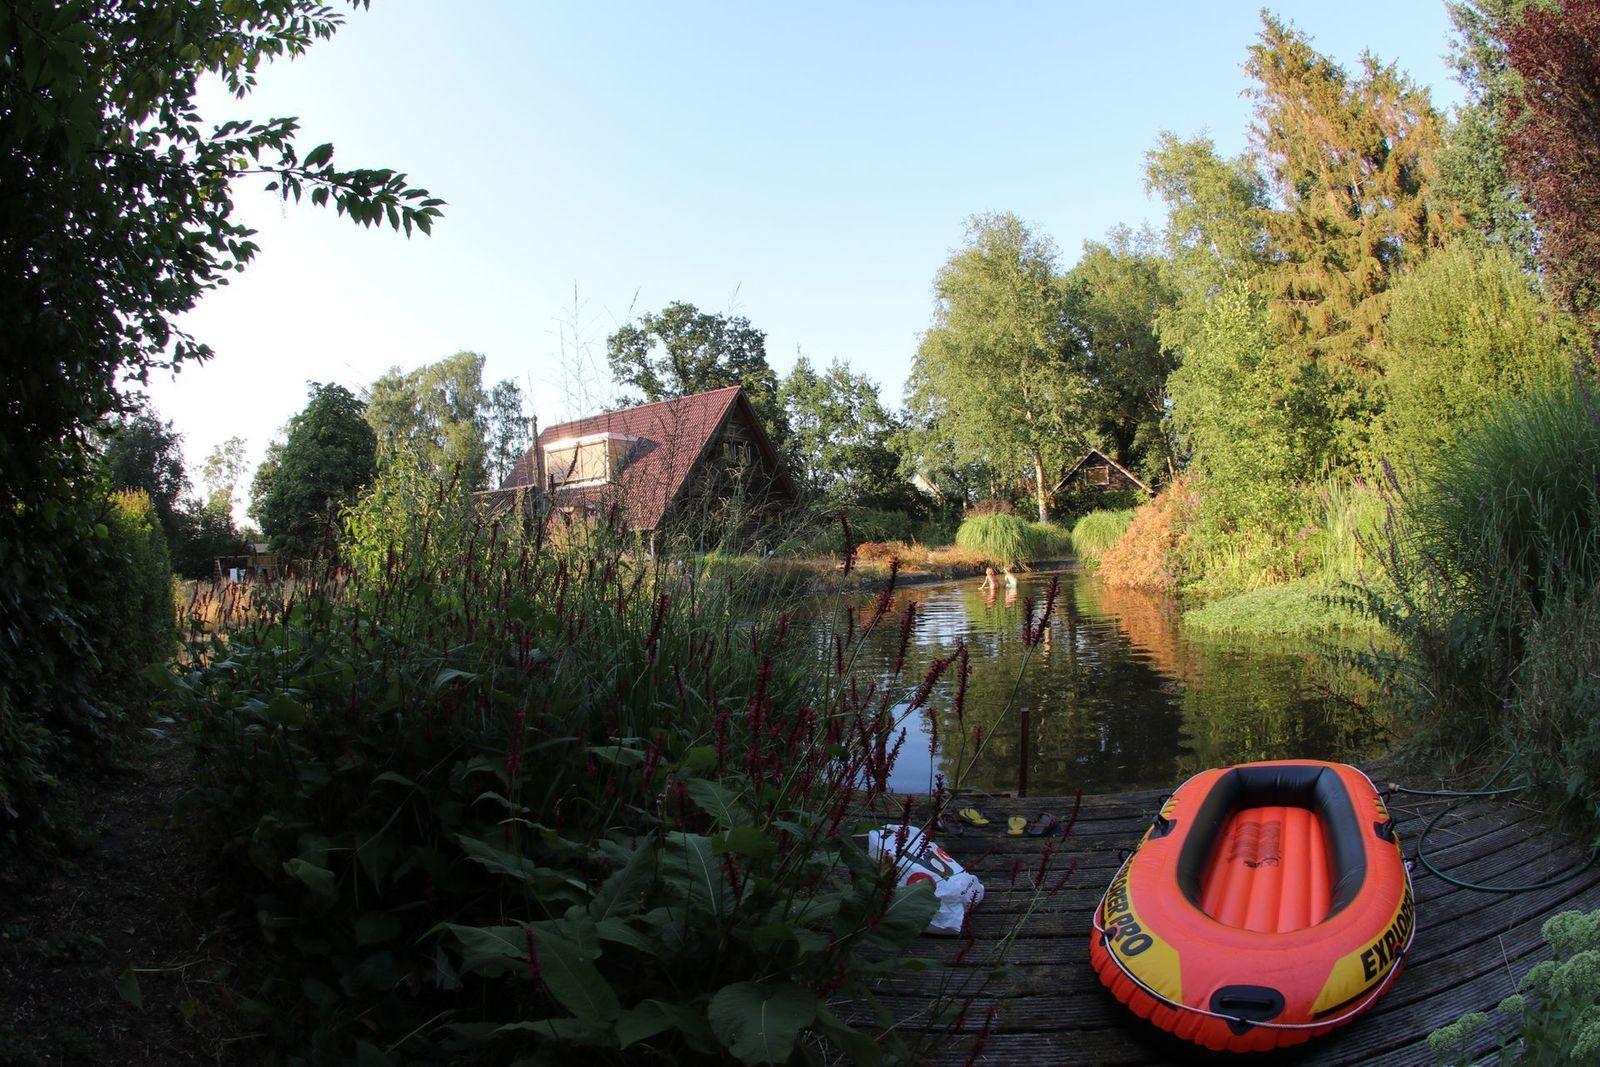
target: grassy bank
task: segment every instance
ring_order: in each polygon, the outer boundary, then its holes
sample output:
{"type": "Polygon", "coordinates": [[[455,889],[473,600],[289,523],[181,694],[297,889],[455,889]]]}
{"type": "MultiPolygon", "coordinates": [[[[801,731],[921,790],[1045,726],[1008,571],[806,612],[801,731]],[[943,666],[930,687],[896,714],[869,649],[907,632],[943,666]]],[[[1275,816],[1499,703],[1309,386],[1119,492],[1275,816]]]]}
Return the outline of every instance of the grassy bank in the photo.
{"type": "Polygon", "coordinates": [[[1353,594],[1320,578],[1306,578],[1275,586],[1269,586],[1213,601],[1183,612],[1183,621],[1186,628],[1203,633],[1245,635],[1267,637],[1307,637],[1340,632],[1355,633],[1376,632],[1381,629],[1373,620],[1354,608],[1350,602],[1353,594]]]}

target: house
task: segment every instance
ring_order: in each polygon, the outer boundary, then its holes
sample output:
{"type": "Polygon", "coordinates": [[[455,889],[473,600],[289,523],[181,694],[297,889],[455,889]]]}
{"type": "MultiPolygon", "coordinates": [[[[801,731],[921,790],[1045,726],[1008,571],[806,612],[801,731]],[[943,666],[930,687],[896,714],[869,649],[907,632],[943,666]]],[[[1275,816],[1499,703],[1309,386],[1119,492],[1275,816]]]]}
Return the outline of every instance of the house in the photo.
{"type": "Polygon", "coordinates": [[[768,512],[796,502],[798,490],[742,388],[733,386],[550,426],[539,431],[535,445],[512,470],[499,489],[487,494],[498,511],[531,494],[553,511],[575,517],[614,514],[619,526],[655,538],[665,527],[681,521],[712,516],[737,493],[756,512],[768,512]]]}
{"type": "Polygon", "coordinates": [[[1153,490],[1125,468],[1096,448],[1090,448],[1086,454],[1066,473],[1057,485],[1057,491],[1076,492],[1100,492],[1138,490],[1153,495],[1153,490]]]}
{"type": "Polygon", "coordinates": [[[240,546],[242,550],[239,554],[216,557],[213,564],[214,579],[237,581],[250,577],[277,578],[279,570],[278,556],[267,542],[246,542],[240,546]]]}

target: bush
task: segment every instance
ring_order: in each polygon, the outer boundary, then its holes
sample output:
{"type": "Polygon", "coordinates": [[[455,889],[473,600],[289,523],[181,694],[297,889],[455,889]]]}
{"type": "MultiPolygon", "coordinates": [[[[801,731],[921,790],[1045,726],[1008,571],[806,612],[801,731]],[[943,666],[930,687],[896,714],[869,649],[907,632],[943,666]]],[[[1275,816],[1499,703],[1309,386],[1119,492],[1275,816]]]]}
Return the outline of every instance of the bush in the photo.
{"type": "MultiPolygon", "coordinates": [[[[577,524],[558,548],[535,521],[490,525],[440,505],[395,528],[378,565],[311,573],[290,597],[220,640],[197,634],[198,668],[173,680],[172,704],[189,718],[200,771],[190,809],[248,884],[277,965],[263,995],[284,1041],[315,1062],[353,1062],[404,1042],[408,1061],[506,1062],[518,1055],[685,1060],[738,1058],[787,1063],[801,1039],[846,1060],[900,1048],[899,1032],[858,1033],[827,1009],[835,994],[871,1004],[874,977],[908,965],[902,954],[934,912],[927,886],[898,890],[852,837],[882,795],[898,744],[887,737],[893,700],[914,700],[896,674],[859,685],[834,671],[834,644],[820,662],[818,642],[721,559],[628,557],[607,531],[577,524]]],[[[839,662],[877,625],[881,611],[839,633],[839,662]]]]}
{"type": "Polygon", "coordinates": [[[1503,999],[1493,1015],[1476,1011],[1429,1035],[1428,1043],[1440,1065],[1485,1064],[1492,1060],[1474,1049],[1487,1025],[1495,1037],[1493,1062],[1544,1065],[1586,1064],[1600,1061],[1600,909],[1585,914],[1576,910],[1559,913],[1544,922],[1541,932],[1553,956],[1534,965],[1518,984],[1518,992],[1503,999]]]}
{"type": "Polygon", "coordinates": [[[1099,577],[1109,585],[1171,593],[1177,591],[1182,569],[1180,553],[1189,516],[1193,506],[1187,482],[1181,478],[1173,481],[1161,494],[1136,511],[1123,536],[1100,556],[1099,577]]]}
{"type": "Polygon", "coordinates": [[[1500,402],[1561,378],[1566,368],[1562,316],[1532,287],[1530,275],[1504,250],[1460,239],[1427,257],[1391,290],[1382,333],[1387,394],[1381,441],[1392,462],[1405,467],[1449,445],[1486,410],[1500,402]]]}
{"type": "Polygon", "coordinates": [[[1070,534],[1073,551],[1086,568],[1097,567],[1104,553],[1117,543],[1126,532],[1136,513],[1134,507],[1125,509],[1092,511],[1080,518],[1073,526],[1070,534]]]}
{"type": "Polygon", "coordinates": [[[20,646],[0,642],[0,840],[12,845],[51,851],[57,841],[57,803],[73,771],[99,767],[122,757],[133,730],[144,718],[147,668],[170,654],[174,638],[174,604],[166,541],[149,496],[141,491],[116,493],[103,500],[87,496],[74,500],[57,555],[46,557],[17,554],[14,545],[0,545],[0,565],[18,579],[4,584],[0,596],[12,597],[20,584],[33,583],[31,602],[20,606],[36,619],[20,646]]]}
{"type": "Polygon", "coordinates": [[[1028,560],[1033,561],[1058,561],[1070,558],[1073,553],[1073,542],[1071,533],[1067,528],[1052,522],[1029,521],[1027,526],[1028,560]]]}
{"type": "Polygon", "coordinates": [[[1032,541],[1028,522],[1014,515],[998,512],[969,515],[957,530],[955,541],[957,547],[980,553],[995,566],[1007,567],[1019,564],[1031,557],[1032,541]]]}
{"type": "Polygon", "coordinates": [[[112,493],[105,522],[109,534],[105,569],[96,576],[100,595],[90,603],[89,625],[96,631],[100,650],[97,685],[102,691],[125,698],[143,691],[143,674],[152,664],[164,662],[174,650],[177,638],[173,580],[167,543],[153,501],[143,490],[112,493]]]}

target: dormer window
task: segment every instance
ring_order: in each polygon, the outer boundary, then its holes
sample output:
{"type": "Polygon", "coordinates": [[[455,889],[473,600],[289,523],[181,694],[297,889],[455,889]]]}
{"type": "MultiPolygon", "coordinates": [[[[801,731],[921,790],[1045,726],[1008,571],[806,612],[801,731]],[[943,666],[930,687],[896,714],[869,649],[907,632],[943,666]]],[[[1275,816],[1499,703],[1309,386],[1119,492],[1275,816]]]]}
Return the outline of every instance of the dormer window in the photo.
{"type": "Polygon", "coordinates": [[[556,488],[572,488],[605,484],[613,481],[620,472],[637,437],[613,433],[601,433],[554,441],[544,446],[544,467],[546,476],[556,488]]]}

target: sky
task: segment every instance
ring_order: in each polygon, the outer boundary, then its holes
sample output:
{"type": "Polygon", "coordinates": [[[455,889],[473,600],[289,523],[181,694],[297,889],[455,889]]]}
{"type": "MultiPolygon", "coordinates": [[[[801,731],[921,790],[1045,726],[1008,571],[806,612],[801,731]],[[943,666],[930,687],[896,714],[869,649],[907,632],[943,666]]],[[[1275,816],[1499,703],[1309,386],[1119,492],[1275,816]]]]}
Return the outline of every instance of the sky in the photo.
{"type": "MultiPolygon", "coordinates": [[[[837,358],[875,379],[895,404],[932,308],[931,282],[975,212],[1012,211],[1055,239],[1065,267],[1114,225],[1158,225],[1163,214],[1142,188],[1143,159],[1161,131],[1211,135],[1226,155],[1246,149],[1252,107],[1241,63],[1259,28],[1258,5],[1221,0],[1201,3],[759,4],[379,0],[300,60],[264,69],[257,92],[239,103],[215,87],[202,100],[207,119],[299,115],[303,150],[330,140],[343,166],[394,166],[449,203],[431,238],[361,228],[325,209],[289,206],[252,185],[238,189],[239,217],[259,230],[260,253],[249,269],[186,316],[183,325],[215,349],[215,359],[151,381],[151,402],[182,433],[192,476],[212,446],[242,436],[252,466],[316,382],[338,382],[358,393],[390,365],[410,369],[467,348],[485,355],[487,380],[516,379],[542,423],[589,413],[614,394],[604,369],[604,338],[629,318],[676,300],[746,316],[768,335],[768,357],[781,375],[800,353],[823,365],[837,358]]],[[[1345,0],[1272,5],[1348,68],[1367,50],[1404,68],[1447,107],[1462,97],[1447,65],[1449,22],[1442,0],[1345,0]]]]}

